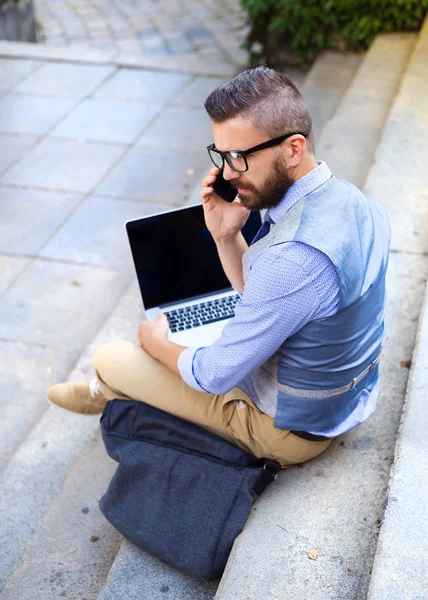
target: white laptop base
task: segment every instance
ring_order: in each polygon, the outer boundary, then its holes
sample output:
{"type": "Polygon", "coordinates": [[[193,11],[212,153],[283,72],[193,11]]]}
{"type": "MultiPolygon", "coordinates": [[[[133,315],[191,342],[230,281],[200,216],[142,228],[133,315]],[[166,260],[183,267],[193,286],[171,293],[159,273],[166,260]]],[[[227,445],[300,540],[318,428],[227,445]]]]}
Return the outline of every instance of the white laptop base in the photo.
{"type": "MultiPolygon", "coordinates": [[[[182,331],[178,331],[174,333],[170,332],[167,338],[175,343],[185,346],[194,347],[207,346],[211,344],[221,336],[222,331],[226,324],[230,319],[226,318],[216,322],[202,325],[182,331]]],[[[147,320],[154,321],[159,314],[175,310],[189,306],[193,306],[205,301],[209,301],[225,297],[232,297],[236,295],[236,291],[232,290],[226,292],[210,295],[206,298],[200,298],[197,300],[193,300],[186,302],[182,302],[161,308],[159,307],[153,308],[146,311],[147,320]]]]}

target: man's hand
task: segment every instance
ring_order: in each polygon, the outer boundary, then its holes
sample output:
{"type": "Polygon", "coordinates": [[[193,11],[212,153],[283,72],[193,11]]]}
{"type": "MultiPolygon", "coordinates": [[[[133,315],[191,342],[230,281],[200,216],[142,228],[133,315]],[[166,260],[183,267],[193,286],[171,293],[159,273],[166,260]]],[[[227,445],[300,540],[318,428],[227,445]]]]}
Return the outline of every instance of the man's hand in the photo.
{"type": "Polygon", "coordinates": [[[226,202],[217,195],[211,185],[215,180],[220,171],[218,168],[212,168],[203,182],[200,194],[204,211],[204,216],[207,227],[216,242],[223,242],[238,235],[248,219],[250,212],[237,200],[231,203],[226,202]]]}
{"type": "Polygon", "coordinates": [[[159,353],[161,345],[158,343],[167,340],[169,331],[169,326],[167,318],[164,314],[160,314],[154,322],[148,321],[144,321],[139,324],[138,337],[141,347],[154,358],[159,359],[159,353]]]}

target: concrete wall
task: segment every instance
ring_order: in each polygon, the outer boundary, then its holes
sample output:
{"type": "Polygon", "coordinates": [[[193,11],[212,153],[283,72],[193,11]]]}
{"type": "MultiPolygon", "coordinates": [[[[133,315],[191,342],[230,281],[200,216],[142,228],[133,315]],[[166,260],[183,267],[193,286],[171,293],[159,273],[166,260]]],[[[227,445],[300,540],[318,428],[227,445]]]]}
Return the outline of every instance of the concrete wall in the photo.
{"type": "Polygon", "coordinates": [[[0,0],[0,39],[15,41],[36,42],[35,22],[33,0],[0,0]]]}

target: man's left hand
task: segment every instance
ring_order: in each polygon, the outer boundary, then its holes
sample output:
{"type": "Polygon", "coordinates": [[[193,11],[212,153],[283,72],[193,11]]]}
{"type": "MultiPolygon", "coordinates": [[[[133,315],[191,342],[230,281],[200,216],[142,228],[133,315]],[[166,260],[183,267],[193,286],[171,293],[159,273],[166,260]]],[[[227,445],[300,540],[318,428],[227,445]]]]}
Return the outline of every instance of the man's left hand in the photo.
{"type": "Polygon", "coordinates": [[[169,331],[169,326],[167,318],[164,314],[160,314],[154,322],[148,321],[144,321],[139,324],[138,335],[141,347],[150,355],[155,358],[159,358],[158,354],[159,348],[159,341],[163,341],[167,340],[169,331]]]}

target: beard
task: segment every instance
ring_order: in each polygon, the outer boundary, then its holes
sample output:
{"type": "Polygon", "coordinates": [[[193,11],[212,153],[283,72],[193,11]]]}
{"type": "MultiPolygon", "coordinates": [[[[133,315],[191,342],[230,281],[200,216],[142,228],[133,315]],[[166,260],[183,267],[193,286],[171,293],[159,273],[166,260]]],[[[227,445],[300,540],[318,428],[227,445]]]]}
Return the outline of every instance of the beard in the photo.
{"type": "Polygon", "coordinates": [[[292,186],[295,181],[290,175],[290,170],[285,163],[282,157],[276,157],[272,166],[272,171],[264,183],[257,187],[250,183],[243,180],[230,180],[230,184],[236,189],[241,188],[247,190],[247,193],[238,196],[241,203],[244,207],[250,210],[260,210],[272,208],[280,203],[288,189],[292,186]]]}

